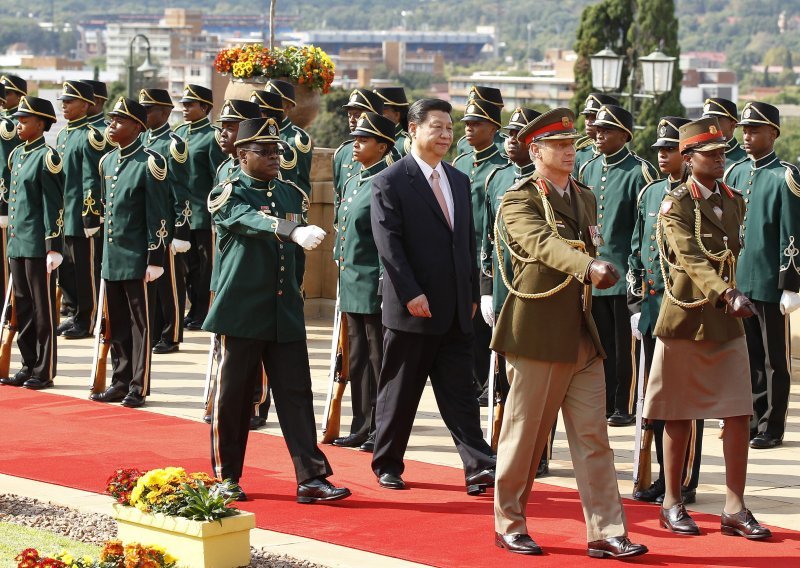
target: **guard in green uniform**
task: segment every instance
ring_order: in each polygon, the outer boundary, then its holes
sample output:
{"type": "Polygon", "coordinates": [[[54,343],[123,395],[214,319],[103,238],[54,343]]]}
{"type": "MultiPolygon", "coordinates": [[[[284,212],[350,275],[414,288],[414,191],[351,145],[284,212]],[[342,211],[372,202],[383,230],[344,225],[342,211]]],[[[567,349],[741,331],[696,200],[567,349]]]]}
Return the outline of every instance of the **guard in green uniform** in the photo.
{"type": "MultiPolygon", "coordinates": [[[[631,326],[634,336],[642,341],[645,359],[645,372],[648,373],[652,362],[656,339],[653,333],[663,297],[664,284],[660,268],[658,247],[656,242],[658,214],[663,198],[686,181],[688,171],[679,149],[679,127],[690,122],[687,118],[668,116],[660,119],[657,129],[658,138],[652,147],[657,149],[659,169],[666,177],[652,182],[643,188],[638,197],[636,223],[632,238],[629,262],[629,272],[632,278],[629,288],[629,307],[632,313],[631,326]]],[[[682,484],[682,496],[684,504],[694,503],[699,479],[704,420],[694,420],[692,426],[687,455],[684,465],[682,484]]],[[[652,420],[647,423],[653,429],[659,475],[650,487],[634,491],[633,498],[640,501],[662,503],[665,493],[663,450],[664,420],[652,420]]]]}
{"type": "Polygon", "coordinates": [[[343,199],[338,228],[341,238],[337,239],[334,252],[339,268],[339,300],[341,313],[346,317],[349,353],[349,371],[353,416],[349,435],[334,439],[333,445],[345,447],[360,447],[364,451],[374,450],[376,393],[383,355],[383,331],[379,285],[382,270],[371,226],[370,207],[372,180],[374,176],[388,167],[385,158],[395,146],[395,123],[390,119],[374,113],[363,113],[351,134],[355,140],[353,146],[355,159],[361,163],[362,168],[357,176],[351,177],[345,184],[343,199]]]}
{"type": "Polygon", "coordinates": [[[800,173],[795,165],[779,160],[774,151],[775,140],[780,134],[780,118],[778,108],[765,103],[753,102],[745,104],[740,123],[743,127],[744,145],[749,157],[728,168],[723,181],[743,192],[746,210],[742,225],[744,247],[739,257],[736,274],[739,289],[752,300],[756,308],[755,316],[744,321],[750,364],[754,413],[751,429],[750,447],[756,449],[772,448],[782,444],[787,416],[791,377],[788,365],[788,314],[800,307],[800,262],[797,258],[800,251],[800,173]]]}
{"type": "Polygon", "coordinates": [[[90,106],[87,114],[90,125],[91,124],[104,133],[109,123],[104,112],[104,107],[108,99],[108,93],[106,83],[100,81],[90,80],[82,80],[81,82],[85,83],[92,87],[94,95],[94,104],[90,106]]]}
{"type": "Polygon", "coordinates": [[[10,269],[13,279],[14,304],[19,331],[17,341],[22,361],[22,369],[12,377],[0,379],[0,383],[34,389],[43,389],[53,386],[57,359],[56,349],[55,278],[50,275],[61,262],[63,211],[63,178],[60,159],[56,151],[45,144],[43,135],[56,121],[54,108],[49,101],[40,98],[23,96],[15,113],[20,122],[19,133],[22,144],[13,150],[8,164],[13,172],[10,187],[9,227],[7,247],[10,269]]]}
{"type": "Polygon", "coordinates": [[[184,106],[183,117],[186,122],[175,129],[176,133],[189,144],[189,180],[187,184],[191,202],[190,229],[190,241],[191,247],[188,252],[188,266],[186,286],[191,306],[184,321],[185,329],[196,330],[200,329],[207,314],[210,297],[210,285],[213,257],[213,248],[211,226],[211,219],[206,207],[207,198],[213,186],[217,169],[226,158],[218,142],[219,130],[211,125],[208,116],[213,106],[212,90],[201,86],[190,84],[185,87],[183,95],[180,101],[184,106]]]}
{"type": "Polygon", "coordinates": [[[169,240],[168,222],[174,209],[168,179],[168,163],[162,155],[143,145],[141,135],[147,128],[147,111],[136,100],[120,96],[110,113],[109,137],[118,147],[105,155],[100,163],[105,207],[105,219],[102,273],[106,291],[107,325],[110,329],[114,379],[106,391],[90,395],[92,400],[107,402],[121,401],[124,407],[141,407],[149,393],[151,358],[148,300],[148,284],[163,275],[169,240]]]}
{"type": "Polygon", "coordinates": [[[109,150],[104,134],[89,122],[87,113],[94,100],[92,87],[80,81],[65,81],[60,96],[63,114],[69,123],[58,134],[56,148],[63,162],[64,182],[64,263],[59,271],[59,285],[68,306],[74,306],[75,313],[58,327],[61,336],[70,339],[89,337],[97,312],[97,300],[100,274],[96,270],[95,255],[101,254],[101,247],[94,235],[100,230],[102,210],[98,164],[102,155],[109,150]]]}
{"type": "MultiPolygon", "coordinates": [[[[462,119],[465,124],[466,138],[471,147],[470,151],[459,155],[453,162],[454,167],[468,176],[471,184],[471,195],[474,232],[477,244],[481,242],[484,230],[484,214],[486,202],[486,178],[497,167],[509,163],[497,147],[494,141],[501,126],[501,112],[500,107],[487,101],[475,98],[469,104],[462,119]]],[[[477,389],[477,395],[481,397],[487,387],[490,357],[489,343],[491,339],[491,329],[481,314],[476,311],[473,318],[473,328],[475,336],[473,367],[473,379],[477,389]]],[[[476,261],[479,268],[481,264],[481,254],[478,250],[476,261]]]]}
{"type": "Polygon", "coordinates": [[[5,89],[5,100],[3,103],[5,117],[11,117],[16,111],[22,96],[27,95],[27,81],[16,75],[6,74],[0,76],[0,83],[5,89]]]}
{"type": "MultiPolygon", "coordinates": [[[[353,138],[342,143],[336,150],[333,157],[334,205],[334,226],[336,226],[336,214],[345,183],[349,178],[357,174],[361,166],[353,157],[353,138]]],[[[349,131],[353,131],[360,116],[365,111],[383,114],[383,101],[378,95],[366,89],[357,88],[352,91],[347,103],[341,107],[347,111],[349,131]]]]}
{"type": "Polygon", "coordinates": [[[725,151],[726,161],[726,169],[738,161],[744,160],[747,156],[746,152],[735,137],[735,130],[738,125],[738,110],[736,104],[732,101],[722,98],[709,98],[705,100],[702,118],[715,117],[719,124],[723,134],[727,141],[727,147],[725,151]]]}
{"type": "Polygon", "coordinates": [[[578,178],[581,166],[599,154],[595,144],[596,132],[594,125],[596,119],[596,115],[601,106],[605,104],[620,106],[619,102],[615,97],[601,93],[591,93],[587,98],[585,102],[584,108],[581,113],[584,117],[585,135],[575,141],[576,155],[573,177],[578,178]]]}
{"type": "Polygon", "coordinates": [[[156,342],[152,353],[161,354],[177,351],[183,338],[183,316],[185,309],[185,264],[184,255],[190,248],[190,220],[191,211],[189,191],[186,185],[189,178],[187,142],[170,130],[169,119],[174,105],[168,92],[162,89],[142,89],[139,94],[139,103],[145,108],[147,115],[147,129],[142,136],[143,145],[164,157],[168,164],[168,181],[172,214],[167,216],[167,228],[170,241],[170,250],[164,258],[164,276],[147,285],[151,306],[151,339],[156,342]]]}
{"type": "MultiPolygon", "coordinates": [[[[496,107],[501,111],[504,107],[504,102],[500,90],[495,88],[474,85],[469,92],[466,105],[468,107],[475,100],[480,101],[483,106],[487,103],[496,107]]],[[[456,144],[456,157],[472,151],[466,135],[461,137],[456,144]]],[[[506,136],[502,131],[498,130],[495,134],[494,139],[494,143],[501,154],[505,154],[505,147],[504,147],[506,136]]]]}
{"type": "Polygon", "coordinates": [[[265,87],[266,91],[275,93],[280,95],[282,99],[282,111],[280,123],[280,136],[287,144],[285,153],[281,162],[281,177],[298,185],[310,196],[311,192],[310,172],[312,157],[313,143],[307,132],[293,123],[289,117],[289,113],[296,106],[294,85],[283,80],[270,80],[265,87]]]}
{"type": "MultiPolygon", "coordinates": [[[[598,228],[603,242],[597,247],[597,258],[610,262],[621,272],[626,272],[631,251],[631,236],[635,226],[637,197],[644,187],[659,176],[651,164],[632,153],[626,145],[633,137],[633,118],[628,111],[619,106],[603,105],[598,111],[594,125],[596,132],[596,144],[600,154],[582,166],[579,177],[580,181],[592,188],[597,198],[598,228]]],[[[612,426],[625,426],[634,423],[633,406],[635,402],[636,384],[631,355],[632,341],[629,310],[627,306],[626,285],[624,280],[607,289],[593,291],[593,315],[608,357],[604,362],[606,385],[608,423],[612,426]]]]}
{"type": "Polygon", "coordinates": [[[350,495],[349,489],[335,487],[326,480],[333,470],[316,443],[316,431],[300,279],[295,269],[297,246],[312,250],[322,242],[325,232],[318,227],[304,224],[310,200],[297,185],[279,179],[280,159],[285,143],[279,136],[279,126],[275,120],[259,118],[240,123],[236,144],[242,172],[213,190],[208,200],[208,208],[214,218],[220,244],[220,269],[216,283],[216,296],[204,325],[205,330],[221,335],[222,358],[212,410],[211,459],[215,476],[240,482],[249,430],[248,424],[255,385],[263,366],[269,378],[281,427],[296,473],[298,503],[339,500],[350,495]]]}
{"type": "Polygon", "coordinates": [[[383,115],[391,120],[395,125],[395,140],[394,153],[398,159],[404,156],[410,151],[411,145],[411,140],[407,131],[408,125],[407,115],[410,104],[406,96],[405,90],[401,87],[386,87],[373,90],[383,101],[384,106],[383,111],[383,115]]]}
{"type": "MultiPolygon", "coordinates": [[[[5,245],[7,239],[8,211],[8,193],[11,183],[11,171],[9,167],[9,158],[12,151],[15,147],[22,143],[17,133],[17,123],[13,117],[0,115],[0,228],[2,232],[2,238],[0,238],[0,261],[2,265],[0,272],[0,292],[5,298],[5,288],[8,277],[8,263],[6,262],[5,245]]],[[[4,106],[6,102],[6,89],[4,84],[0,81],[0,106],[4,106]]]]}

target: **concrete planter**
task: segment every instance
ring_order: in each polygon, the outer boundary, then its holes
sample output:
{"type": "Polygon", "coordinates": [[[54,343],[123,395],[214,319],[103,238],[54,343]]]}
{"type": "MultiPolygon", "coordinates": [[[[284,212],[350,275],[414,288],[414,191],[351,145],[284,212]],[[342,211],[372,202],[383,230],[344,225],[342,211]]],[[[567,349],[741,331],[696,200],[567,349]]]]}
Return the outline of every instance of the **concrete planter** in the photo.
{"type": "Polygon", "coordinates": [[[189,568],[233,568],[250,565],[250,530],[255,528],[255,514],[245,512],[216,521],[196,521],[159,514],[145,513],[133,507],[113,504],[113,515],[118,524],[118,539],[125,543],[136,542],[146,545],[156,544],[162,546],[173,556],[177,558],[179,566],[189,568]]]}

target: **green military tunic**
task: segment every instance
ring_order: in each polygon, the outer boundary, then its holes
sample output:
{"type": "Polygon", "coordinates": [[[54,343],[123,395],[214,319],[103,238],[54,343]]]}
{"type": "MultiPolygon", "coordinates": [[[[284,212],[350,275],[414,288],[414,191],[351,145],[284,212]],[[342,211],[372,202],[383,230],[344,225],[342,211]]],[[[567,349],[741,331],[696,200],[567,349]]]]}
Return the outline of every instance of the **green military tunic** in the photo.
{"type": "MultiPolygon", "coordinates": [[[[491,145],[485,149],[478,151],[472,150],[457,157],[453,162],[454,167],[469,177],[471,185],[471,198],[473,210],[473,226],[476,240],[476,244],[481,243],[484,229],[484,215],[486,200],[486,180],[490,173],[498,166],[507,164],[508,160],[495,145],[491,145]]],[[[476,261],[479,267],[481,266],[481,253],[478,249],[476,261]]]]}
{"type": "Polygon", "coordinates": [[[104,153],[110,150],[103,133],[89,123],[86,117],[71,121],[57,135],[57,149],[63,165],[64,177],[64,235],[71,237],[85,237],[84,228],[92,228],[99,227],[102,210],[98,164],[104,153]]]}
{"type": "Polygon", "coordinates": [[[216,283],[216,295],[203,326],[205,330],[222,335],[280,342],[289,342],[306,340],[301,284],[296,268],[298,245],[290,240],[292,229],[305,224],[309,201],[307,195],[296,185],[280,180],[262,181],[242,174],[215,188],[209,197],[208,205],[217,229],[220,268],[216,283]]]}
{"type": "Polygon", "coordinates": [[[578,178],[579,176],[581,166],[597,156],[599,152],[597,151],[594,139],[588,136],[584,136],[576,140],[575,145],[576,152],[574,168],[573,169],[573,177],[578,178]]]}
{"type": "Polygon", "coordinates": [[[211,125],[207,116],[197,121],[180,125],[175,129],[175,133],[187,142],[189,149],[188,163],[189,175],[187,186],[191,203],[190,228],[194,230],[209,230],[211,226],[211,217],[206,207],[207,198],[213,187],[215,173],[219,165],[224,161],[226,156],[219,145],[217,138],[219,130],[211,125]]]}
{"type": "Polygon", "coordinates": [[[103,134],[107,144],[112,147],[116,145],[108,138],[108,132],[107,128],[109,124],[109,122],[106,118],[104,113],[101,112],[95,115],[88,116],[87,119],[90,125],[94,127],[103,134]]]}
{"type": "Polygon", "coordinates": [[[338,211],[345,184],[348,180],[359,172],[361,168],[361,164],[353,159],[353,147],[354,139],[351,138],[340,145],[336,150],[333,157],[334,208],[334,227],[338,227],[338,211]]]}
{"type": "MultiPolygon", "coordinates": [[[[498,268],[498,260],[494,235],[494,227],[498,209],[507,190],[522,180],[533,175],[535,168],[533,162],[523,167],[510,163],[496,168],[486,178],[485,199],[484,226],[481,244],[481,295],[492,295],[495,313],[499,313],[508,295],[508,289],[503,280],[498,268]]],[[[511,255],[507,253],[504,257],[505,274],[510,279],[513,274],[511,255]]]]}
{"type": "Polygon", "coordinates": [[[738,162],[747,158],[748,157],[744,149],[735,137],[727,142],[728,147],[726,148],[725,153],[726,164],[725,165],[726,169],[738,162]]]}
{"type": "Polygon", "coordinates": [[[171,239],[175,238],[186,241],[190,240],[190,227],[191,207],[189,191],[186,184],[189,178],[188,149],[187,143],[170,129],[169,124],[166,123],[156,129],[146,131],[142,136],[142,141],[144,146],[156,152],[167,159],[168,167],[168,180],[171,191],[171,207],[173,214],[168,218],[167,227],[171,239]]]}
{"type": "Polygon", "coordinates": [[[293,124],[289,118],[285,117],[281,123],[279,137],[287,143],[288,147],[281,158],[280,166],[281,178],[292,182],[300,187],[307,195],[311,194],[310,172],[312,157],[313,143],[309,135],[301,128],[293,124]]]}
{"type": "Polygon", "coordinates": [[[652,336],[658,316],[663,295],[664,283],[659,262],[659,253],[656,240],[658,216],[662,201],[667,194],[682,184],[681,180],[661,179],[652,182],[643,188],[638,197],[636,222],[631,241],[631,254],[629,260],[629,277],[630,307],[641,314],[638,327],[639,331],[652,336]]]}
{"type": "Polygon", "coordinates": [[[334,254],[339,264],[339,299],[341,311],[345,313],[370,314],[380,313],[381,299],[378,292],[379,279],[382,271],[377,249],[373,235],[370,214],[371,187],[374,176],[388,167],[385,160],[381,160],[369,168],[361,170],[358,175],[349,179],[345,186],[343,199],[339,217],[338,233],[334,254]]]}
{"type": "Polygon", "coordinates": [[[744,245],[736,268],[737,286],[750,299],[778,304],[783,290],[797,292],[800,287],[800,262],[798,258],[800,242],[800,173],[794,165],[779,160],[774,152],[756,161],[748,158],[738,162],[727,170],[724,179],[725,183],[741,191],[746,205],[742,228],[744,245]]]}
{"type": "Polygon", "coordinates": [[[17,124],[12,117],[0,117],[0,214],[5,214],[7,207],[7,191],[10,184],[10,177],[9,160],[12,150],[17,146],[22,143],[17,134],[16,129],[17,124]]]}
{"type": "Polygon", "coordinates": [[[9,224],[7,232],[7,257],[12,258],[44,258],[49,251],[61,252],[63,237],[63,188],[64,178],[61,161],[56,151],[45,144],[44,137],[14,148],[9,159],[9,166],[12,171],[9,195],[9,224]]]}
{"type": "MultiPolygon", "coordinates": [[[[473,149],[468,142],[465,135],[458,140],[456,147],[456,159],[464,154],[472,153],[473,149]]],[[[508,136],[502,131],[498,130],[494,137],[494,143],[498,150],[502,155],[506,155],[505,142],[508,136]]]]}
{"type": "Polygon", "coordinates": [[[394,149],[398,159],[401,158],[410,152],[411,146],[411,139],[408,133],[403,129],[401,124],[397,124],[395,134],[395,144],[394,149]]]}
{"type": "MultiPolygon", "coordinates": [[[[637,196],[644,187],[658,177],[658,173],[653,166],[630,151],[626,146],[611,156],[601,154],[582,166],[579,178],[580,182],[590,187],[597,198],[597,226],[602,242],[597,248],[596,258],[612,263],[622,273],[627,272],[628,261],[631,254],[631,237],[636,221],[637,196]]],[[[621,279],[613,286],[604,290],[593,288],[592,293],[597,296],[626,295],[626,281],[621,279]]]]}
{"type": "MultiPolygon", "coordinates": [[[[214,187],[219,186],[234,178],[238,177],[241,171],[238,159],[231,156],[221,164],[217,170],[215,177],[214,187]]],[[[216,282],[219,274],[220,266],[220,262],[219,240],[216,240],[214,254],[214,261],[212,267],[210,286],[210,291],[215,292],[216,288],[216,282]]]]}
{"type": "Polygon", "coordinates": [[[148,265],[163,266],[168,240],[167,220],[173,216],[166,158],[151,149],[143,146],[141,138],[124,148],[117,148],[102,157],[99,168],[101,174],[105,209],[105,220],[102,265],[102,278],[109,281],[117,281],[143,279],[148,265]]]}

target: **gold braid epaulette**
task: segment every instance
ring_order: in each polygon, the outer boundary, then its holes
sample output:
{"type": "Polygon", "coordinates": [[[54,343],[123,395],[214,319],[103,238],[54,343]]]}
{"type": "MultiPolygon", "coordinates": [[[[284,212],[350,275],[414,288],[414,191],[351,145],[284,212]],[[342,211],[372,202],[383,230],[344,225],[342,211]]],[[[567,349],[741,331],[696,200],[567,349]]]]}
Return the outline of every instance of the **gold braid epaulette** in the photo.
{"type": "Polygon", "coordinates": [[[297,149],[302,153],[307,153],[311,150],[313,145],[310,136],[303,130],[296,126],[294,126],[296,133],[294,137],[294,142],[297,149]],[[307,144],[303,142],[303,134],[308,140],[307,144]]]}
{"type": "Polygon", "coordinates": [[[169,149],[171,155],[175,161],[182,164],[185,163],[188,157],[188,143],[182,138],[171,131],[169,134],[171,141],[169,149]],[[183,144],[183,152],[180,151],[179,144],[183,144]]]}
{"type": "Polygon", "coordinates": [[[291,145],[286,145],[286,149],[280,158],[280,168],[286,170],[291,170],[295,168],[297,164],[297,153],[291,145]],[[285,157],[286,152],[291,152],[291,158],[287,160],[285,157]]]}
{"type": "Polygon", "coordinates": [[[104,150],[106,146],[106,140],[105,135],[98,130],[92,125],[87,125],[87,138],[92,148],[98,151],[104,150]]]}
{"type": "Polygon", "coordinates": [[[209,194],[207,201],[207,208],[209,212],[213,214],[217,211],[226,203],[233,191],[233,182],[237,181],[238,177],[236,178],[232,178],[223,183],[221,192],[218,197],[214,198],[213,195],[213,190],[209,194]]]}
{"type": "Polygon", "coordinates": [[[168,167],[166,161],[162,155],[149,148],[143,148],[148,155],[147,165],[149,171],[154,178],[159,181],[166,179],[168,172],[168,167]]]}
{"type": "Polygon", "coordinates": [[[800,181],[797,179],[800,174],[795,165],[782,161],[780,162],[785,168],[785,180],[787,185],[790,190],[796,197],[800,197],[800,181]]]}
{"type": "Polygon", "coordinates": [[[45,157],[45,164],[49,172],[53,174],[58,174],[62,171],[63,163],[59,156],[52,148],[49,148],[45,157]]]}
{"type": "Polygon", "coordinates": [[[9,141],[13,139],[16,134],[16,127],[12,121],[7,119],[2,119],[0,122],[0,136],[4,140],[9,141]],[[8,125],[11,125],[11,128],[8,128],[8,125]]]}
{"type": "MultiPolygon", "coordinates": [[[[663,215],[660,208],[657,218],[656,227],[656,239],[659,255],[659,263],[665,288],[665,295],[670,302],[685,309],[689,309],[701,307],[709,303],[708,297],[689,302],[685,302],[675,298],[672,293],[668,271],[666,267],[683,272],[686,272],[680,265],[670,262],[665,248],[663,228],[663,215]]],[[[718,254],[710,252],[702,242],[701,233],[702,220],[699,200],[693,198],[694,203],[695,221],[694,237],[701,251],[710,261],[719,263],[717,274],[721,279],[726,265],[730,268],[730,286],[735,288],[736,284],[735,276],[736,258],[727,246],[728,237],[724,235],[725,249],[718,254]]]]}
{"type": "MultiPolygon", "coordinates": [[[[503,252],[503,244],[507,247],[512,257],[525,264],[540,262],[532,256],[527,258],[520,255],[513,250],[500,226],[502,207],[502,202],[498,209],[494,225],[494,237],[497,249],[498,263],[498,269],[502,279],[511,294],[522,299],[545,299],[558,293],[567,287],[575,277],[569,274],[561,284],[547,291],[538,293],[523,293],[513,287],[505,270],[503,252]]],[[[550,228],[555,238],[580,251],[585,253],[585,243],[581,240],[567,239],[559,234],[555,219],[555,215],[547,197],[548,192],[545,181],[540,178],[534,182],[542,202],[546,222],[550,228]]]]}

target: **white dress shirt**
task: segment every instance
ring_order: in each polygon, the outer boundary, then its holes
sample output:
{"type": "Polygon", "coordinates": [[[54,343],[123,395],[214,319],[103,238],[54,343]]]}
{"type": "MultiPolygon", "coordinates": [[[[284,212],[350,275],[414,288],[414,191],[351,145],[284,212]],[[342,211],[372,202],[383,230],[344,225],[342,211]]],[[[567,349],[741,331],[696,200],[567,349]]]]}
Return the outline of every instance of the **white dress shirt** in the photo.
{"type": "MultiPolygon", "coordinates": [[[[417,163],[430,186],[432,181],[430,176],[435,169],[439,174],[439,182],[445,201],[448,210],[448,214],[450,221],[450,226],[453,227],[455,222],[454,215],[454,205],[452,193],[447,176],[441,162],[437,164],[434,169],[426,162],[419,157],[412,149],[410,153],[417,163]]],[[[431,189],[432,192],[432,184],[431,189]]]]}

